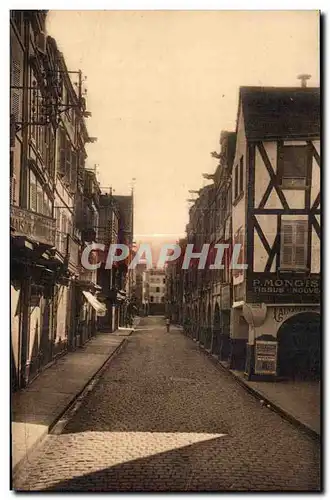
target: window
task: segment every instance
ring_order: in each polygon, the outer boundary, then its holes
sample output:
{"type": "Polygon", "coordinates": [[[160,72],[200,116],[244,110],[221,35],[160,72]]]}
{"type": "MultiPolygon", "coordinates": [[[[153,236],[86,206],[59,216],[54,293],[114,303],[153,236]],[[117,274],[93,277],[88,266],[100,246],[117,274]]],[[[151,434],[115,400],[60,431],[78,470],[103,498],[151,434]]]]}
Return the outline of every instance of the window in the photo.
{"type": "Polygon", "coordinates": [[[238,196],[238,188],[239,184],[238,173],[238,165],[236,165],[235,168],[235,183],[234,187],[235,189],[234,194],[234,198],[235,200],[238,196]]]}
{"type": "Polygon", "coordinates": [[[307,220],[282,220],[281,229],[281,268],[288,269],[305,269],[307,265],[307,258],[308,242],[307,244],[308,229],[307,220]]]}
{"type": "Polygon", "coordinates": [[[31,171],[28,173],[30,174],[29,183],[29,209],[35,212],[37,211],[37,183],[36,178],[33,172],[31,171]]]}
{"type": "Polygon", "coordinates": [[[240,164],[239,181],[239,190],[241,194],[243,191],[243,171],[244,163],[243,156],[241,156],[240,160],[240,164]]]}
{"type": "Polygon", "coordinates": [[[309,151],[307,146],[303,145],[304,146],[283,146],[281,151],[280,174],[281,178],[280,181],[283,187],[294,188],[304,187],[306,185],[308,158],[309,151]]]}
{"type": "Polygon", "coordinates": [[[41,214],[44,214],[44,195],[42,187],[40,183],[38,181],[37,183],[37,212],[41,214]]]}
{"type": "Polygon", "coordinates": [[[165,278],[163,278],[163,282],[165,285],[165,278]]]}
{"type": "Polygon", "coordinates": [[[164,303],[164,296],[161,297],[161,302],[164,303]]]}
{"type": "Polygon", "coordinates": [[[43,198],[44,210],[44,214],[48,216],[52,216],[51,201],[45,191],[43,194],[44,200],[43,198]]]}
{"type": "MultiPolygon", "coordinates": [[[[245,231],[243,227],[240,227],[236,232],[234,236],[234,244],[240,245],[240,251],[238,255],[237,262],[239,264],[244,264],[245,252],[245,247],[244,243],[245,243],[244,239],[245,235],[245,231]]],[[[243,270],[239,269],[233,269],[232,273],[234,277],[240,276],[243,272],[243,270]]],[[[223,278],[224,280],[224,275],[223,278]]]]}
{"type": "Polygon", "coordinates": [[[157,286],[156,288],[156,292],[159,293],[160,291],[160,287],[157,286]]]}
{"type": "Polygon", "coordinates": [[[150,296],[150,302],[154,302],[154,297],[152,296],[150,296]]]}

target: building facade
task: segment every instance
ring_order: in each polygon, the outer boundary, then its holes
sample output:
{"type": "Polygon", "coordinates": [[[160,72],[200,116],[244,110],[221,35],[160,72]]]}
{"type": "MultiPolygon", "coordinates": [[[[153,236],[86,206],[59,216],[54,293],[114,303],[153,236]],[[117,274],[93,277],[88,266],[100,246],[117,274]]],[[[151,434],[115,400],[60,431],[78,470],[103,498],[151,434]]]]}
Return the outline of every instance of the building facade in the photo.
{"type": "Polygon", "coordinates": [[[233,132],[223,131],[220,137],[220,154],[218,155],[219,163],[214,175],[215,195],[214,200],[211,206],[211,215],[213,218],[213,225],[210,242],[212,247],[216,244],[222,244],[228,247],[224,249],[223,264],[223,268],[211,271],[212,287],[212,313],[213,317],[212,328],[212,342],[211,347],[212,353],[218,356],[222,360],[228,359],[230,352],[230,320],[232,300],[232,274],[230,266],[232,235],[232,172],[236,143],[236,133],[233,132]]]}
{"type": "Polygon", "coordinates": [[[233,278],[233,300],[231,336],[237,359],[245,356],[245,370],[249,376],[277,375],[286,377],[295,376],[307,377],[320,375],[320,164],[320,111],[319,88],[256,88],[244,87],[240,89],[237,130],[237,143],[234,164],[232,224],[234,240],[243,244],[242,260],[246,263],[247,269],[236,272],[233,278]]]}
{"type": "Polygon", "coordinates": [[[154,268],[145,270],[143,273],[143,301],[145,312],[145,314],[156,315],[165,315],[165,300],[166,288],[165,269],[157,269],[155,266],[154,268]]]}
{"type": "MultiPolygon", "coordinates": [[[[97,270],[87,270],[81,264],[81,256],[86,246],[99,241],[100,190],[95,170],[86,168],[86,144],[95,141],[88,134],[85,120],[90,114],[86,109],[86,101],[83,90],[81,70],[72,71],[67,68],[63,54],[59,51],[55,40],[46,34],[47,11],[10,11],[10,200],[11,210],[10,225],[11,247],[11,372],[12,390],[23,388],[59,356],[82,345],[96,333],[98,316],[105,314],[106,305],[97,299],[102,288],[97,284],[97,270]]],[[[133,204],[130,200],[130,214],[120,216],[122,235],[127,231],[131,242],[133,226],[133,204]]],[[[114,279],[120,288],[125,288],[120,271],[114,279]]]]}
{"type": "Polygon", "coordinates": [[[187,333],[221,360],[226,360],[231,368],[244,371],[247,377],[266,379],[280,377],[318,378],[320,374],[320,210],[320,116],[319,89],[302,87],[286,88],[241,87],[240,91],[236,132],[222,132],[220,142],[220,152],[212,155],[220,160],[215,173],[207,176],[213,183],[199,190],[197,198],[190,209],[187,230],[187,242],[194,245],[194,251],[200,251],[203,244],[210,243],[209,261],[202,270],[193,261],[181,278],[173,265],[169,266],[168,302],[177,301],[172,285],[177,278],[183,280],[182,323],[187,333]],[[210,269],[209,264],[213,261],[212,248],[218,242],[226,245],[222,262],[224,269],[210,269]],[[241,268],[231,269],[233,248],[237,244],[241,245],[239,253],[234,260],[241,268]]]}

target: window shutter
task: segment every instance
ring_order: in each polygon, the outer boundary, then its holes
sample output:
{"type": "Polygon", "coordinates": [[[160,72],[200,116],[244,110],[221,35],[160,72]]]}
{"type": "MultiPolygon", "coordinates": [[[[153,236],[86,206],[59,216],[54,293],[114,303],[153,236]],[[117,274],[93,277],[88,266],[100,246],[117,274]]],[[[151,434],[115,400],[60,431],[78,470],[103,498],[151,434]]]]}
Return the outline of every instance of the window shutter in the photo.
{"type": "Polygon", "coordinates": [[[67,232],[67,218],[65,214],[63,214],[62,217],[62,226],[61,228],[62,234],[66,234],[67,232]]]}
{"type": "Polygon", "coordinates": [[[16,136],[16,127],[15,118],[14,114],[11,114],[10,117],[10,148],[15,148],[16,136]]]}
{"type": "Polygon", "coordinates": [[[307,221],[304,220],[288,221],[282,222],[281,261],[281,266],[288,268],[306,268],[308,247],[307,238],[307,221]]]}
{"type": "Polygon", "coordinates": [[[293,226],[291,222],[282,222],[282,234],[281,257],[281,264],[285,267],[292,266],[293,262],[293,249],[294,235],[293,226]]]}
{"type": "Polygon", "coordinates": [[[307,253],[308,246],[307,241],[307,221],[297,221],[295,227],[295,253],[295,257],[294,261],[295,267],[299,267],[302,268],[306,267],[307,253]]]}
{"type": "Polygon", "coordinates": [[[14,173],[11,177],[10,182],[10,202],[11,204],[15,204],[16,200],[16,177],[14,173]]]}
{"type": "Polygon", "coordinates": [[[77,156],[76,152],[72,151],[71,156],[71,182],[70,187],[72,192],[74,193],[76,192],[77,176],[77,156]]]}
{"type": "Polygon", "coordinates": [[[66,244],[67,226],[67,218],[65,214],[62,214],[62,218],[61,233],[61,252],[65,254],[66,248],[65,249],[66,244]]]}
{"type": "Polygon", "coordinates": [[[35,175],[30,171],[30,209],[35,212],[37,211],[37,188],[35,175]]]}
{"type": "Polygon", "coordinates": [[[66,137],[65,159],[66,157],[65,164],[65,180],[68,185],[70,184],[71,172],[71,143],[69,139],[67,138],[66,137]]]}
{"type": "Polygon", "coordinates": [[[37,212],[41,214],[45,213],[44,212],[44,195],[42,187],[39,182],[36,183],[37,197],[37,212]]]}
{"type": "Polygon", "coordinates": [[[62,128],[59,131],[59,146],[58,167],[58,173],[62,178],[65,174],[66,163],[65,150],[65,145],[66,141],[65,132],[62,128]]]}
{"type": "MultiPolygon", "coordinates": [[[[22,74],[23,53],[19,43],[16,38],[12,37],[11,40],[11,86],[18,87],[22,86],[22,74]]],[[[21,89],[15,89],[11,88],[11,114],[13,114],[16,122],[21,122],[21,109],[22,101],[21,97],[22,93],[21,89]]]]}

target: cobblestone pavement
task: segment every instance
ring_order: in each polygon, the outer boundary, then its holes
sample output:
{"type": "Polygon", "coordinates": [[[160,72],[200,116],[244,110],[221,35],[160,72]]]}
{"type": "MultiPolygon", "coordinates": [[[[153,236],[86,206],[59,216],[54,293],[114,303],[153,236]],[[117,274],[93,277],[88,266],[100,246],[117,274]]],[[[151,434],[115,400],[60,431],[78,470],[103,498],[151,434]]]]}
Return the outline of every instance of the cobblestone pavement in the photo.
{"type": "Polygon", "coordinates": [[[49,435],[42,445],[31,454],[29,460],[14,479],[14,489],[21,490],[106,491],[195,491],[319,490],[319,447],[318,443],[267,408],[263,407],[225,372],[220,371],[198,348],[195,343],[176,330],[166,333],[163,318],[145,318],[122,350],[113,360],[92,391],[60,435],[49,435]]]}

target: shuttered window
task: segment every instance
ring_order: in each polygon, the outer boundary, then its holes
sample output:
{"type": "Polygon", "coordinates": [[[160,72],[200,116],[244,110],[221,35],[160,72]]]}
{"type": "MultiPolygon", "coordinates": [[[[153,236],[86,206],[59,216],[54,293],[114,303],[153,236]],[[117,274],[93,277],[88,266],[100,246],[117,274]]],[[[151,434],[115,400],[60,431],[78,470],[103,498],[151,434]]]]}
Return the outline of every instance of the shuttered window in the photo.
{"type": "Polygon", "coordinates": [[[10,179],[10,203],[12,204],[16,204],[16,195],[17,187],[16,176],[13,174],[10,179]]]}
{"type": "Polygon", "coordinates": [[[308,225],[306,220],[296,220],[294,221],[282,221],[281,236],[281,267],[289,269],[305,269],[307,264],[307,258],[308,244],[307,240],[308,232],[308,225]]]}
{"type": "Polygon", "coordinates": [[[33,172],[31,170],[30,173],[30,177],[29,181],[30,185],[29,202],[30,210],[34,211],[35,213],[37,210],[37,183],[36,178],[33,172]]]}
{"type": "Polygon", "coordinates": [[[72,151],[71,156],[71,179],[70,188],[71,192],[75,193],[76,192],[77,178],[77,156],[76,152],[72,151]]]}
{"type": "Polygon", "coordinates": [[[44,203],[44,195],[43,190],[41,185],[37,181],[37,212],[41,214],[45,214],[44,203]]]}
{"type": "Polygon", "coordinates": [[[11,97],[10,95],[11,103],[11,113],[14,117],[16,122],[20,122],[21,120],[22,89],[12,87],[22,87],[23,63],[23,53],[19,43],[14,36],[11,40],[11,52],[10,56],[11,66],[11,76],[10,80],[11,90],[11,97]]]}
{"type": "Polygon", "coordinates": [[[69,139],[70,138],[66,138],[66,152],[65,150],[66,156],[65,176],[65,181],[67,185],[70,185],[71,173],[71,153],[72,155],[71,147],[71,143],[69,139]]]}
{"type": "Polygon", "coordinates": [[[60,128],[59,133],[59,146],[58,163],[57,168],[58,166],[58,173],[61,177],[65,177],[66,167],[66,150],[65,152],[66,146],[66,135],[64,130],[60,128]]]}
{"type": "Polygon", "coordinates": [[[64,254],[66,251],[66,241],[68,229],[67,222],[68,224],[67,216],[64,214],[62,214],[61,234],[61,252],[64,254]]]}

